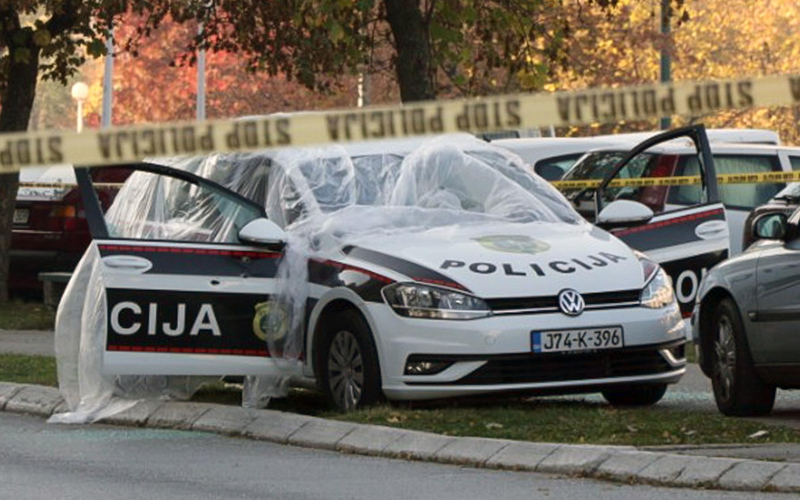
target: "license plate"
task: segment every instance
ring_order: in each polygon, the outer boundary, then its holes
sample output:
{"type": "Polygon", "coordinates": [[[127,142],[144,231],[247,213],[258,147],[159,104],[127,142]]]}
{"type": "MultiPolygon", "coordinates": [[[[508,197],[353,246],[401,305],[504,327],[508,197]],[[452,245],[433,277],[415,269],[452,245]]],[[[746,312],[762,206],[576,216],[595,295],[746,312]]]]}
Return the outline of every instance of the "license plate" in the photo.
{"type": "Polygon", "coordinates": [[[13,224],[27,224],[29,217],[29,210],[25,209],[15,209],[13,216],[13,224]]]}
{"type": "Polygon", "coordinates": [[[536,331],[531,332],[532,351],[536,353],[583,351],[620,348],[624,347],[624,334],[622,326],[612,326],[608,327],[596,327],[581,329],[549,331],[540,332],[536,331]]]}

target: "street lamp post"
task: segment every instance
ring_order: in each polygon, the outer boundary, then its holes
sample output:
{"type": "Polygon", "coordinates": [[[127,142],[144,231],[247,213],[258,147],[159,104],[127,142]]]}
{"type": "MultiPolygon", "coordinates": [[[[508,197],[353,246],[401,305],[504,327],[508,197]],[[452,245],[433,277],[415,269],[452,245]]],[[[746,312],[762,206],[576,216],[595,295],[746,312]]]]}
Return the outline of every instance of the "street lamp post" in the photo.
{"type": "Polygon", "coordinates": [[[71,93],[72,98],[77,102],[77,132],[82,132],[83,126],[83,104],[88,96],[89,90],[88,86],[82,82],[77,82],[72,86],[71,93]]]}

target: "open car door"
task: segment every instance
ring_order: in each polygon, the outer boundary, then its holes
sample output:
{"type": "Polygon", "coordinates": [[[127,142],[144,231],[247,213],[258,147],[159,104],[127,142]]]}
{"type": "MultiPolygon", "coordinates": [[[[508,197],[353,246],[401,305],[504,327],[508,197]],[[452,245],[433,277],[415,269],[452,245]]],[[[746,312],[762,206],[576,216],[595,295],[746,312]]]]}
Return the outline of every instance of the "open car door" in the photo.
{"type": "Polygon", "coordinates": [[[264,330],[266,304],[275,288],[274,280],[282,250],[283,231],[266,219],[263,207],[217,184],[187,172],[155,164],[127,165],[133,172],[108,214],[104,217],[87,168],[75,169],[93,239],[98,251],[105,300],[106,334],[102,369],[106,374],[167,375],[253,375],[274,373],[274,365],[264,361],[269,355],[264,330]]]}
{"type": "Polygon", "coordinates": [[[698,125],[676,129],[660,134],[641,143],[624,156],[604,178],[595,195],[596,218],[603,227],[635,249],[642,251],[662,266],[672,279],[683,317],[690,316],[701,279],[707,270],[728,257],[730,241],[725,208],[720,200],[714,163],[704,126],[698,125]],[[700,186],[633,186],[613,187],[609,184],[616,179],[642,179],[674,176],[679,158],[659,150],[658,146],[666,142],[689,139],[694,146],[701,177],[700,186]],[[615,200],[636,201],[652,210],[653,218],[638,224],[626,224],[622,227],[602,224],[601,211],[615,200]],[[668,202],[670,189],[688,189],[700,190],[694,204],[677,205],[668,202]]]}

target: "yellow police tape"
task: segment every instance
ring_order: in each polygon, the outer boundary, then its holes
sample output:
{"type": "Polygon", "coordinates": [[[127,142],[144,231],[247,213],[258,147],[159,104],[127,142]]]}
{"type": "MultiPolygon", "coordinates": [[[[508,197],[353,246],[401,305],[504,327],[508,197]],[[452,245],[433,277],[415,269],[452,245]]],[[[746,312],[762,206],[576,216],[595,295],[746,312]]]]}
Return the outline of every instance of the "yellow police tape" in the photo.
{"type": "MultiPolygon", "coordinates": [[[[791,172],[777,172],[746,174],[722,174],[717,177],[718,184],[750,184],[800,182],[800,170],[791,172]]],[[[676,176],[672,177],[635,178],[627,179],[614,179],[609,183],[609,187],[650,187],[695,185],[701,183],[701,176],[676,176]]],[[[552,184],[560,190],[585,189],[597,188],[602,181],[597,179],[590,180],[572,180],[553,181],[552,184]]]]}
{"type": "Polygon", "coordinates": [[[646,85],[568,92],[497,96],[483,98],[428,102],[388,107],[370,107],[338,111],[267,116],[250,119],[171,123],[74,132],[32,132],[0,135],[0,173],[14,172],[24,167],[57,164],[99,166],[134,162],[150,156],[202,155],[214,152],[242,152],[262,149],[396,138],[458,132],[478,133],[501,130],[642,120],[672,115],[702,115],[724,110],[742,109],[757,106],[792,105],[800,103],[800,74],[765,77],[679,83],[664,85],[646,85]]]}
{"type": "MultiPolygon", "coordinates": [[[[722,174],[717,177],[718,184],[754,184],[800,182],[800,170],[791,172],[779,172],[744,174],[722,174]]],[[[701,176],[676,176],[668,177],[613,179],[607,187],[655,187],[696,185],[701,183],[701,176]]],[[[602,181],[598,179],[590,179],[588,180],[571,180],[551,181],[552,185],[560,190],[589,189],[596,189],[602,181]]],[[[18,184],[22,188],[44,188],[63,189],[76,187],[75,183],[44,183],[26,182],[18,184]]],[[[121,188],[123,183],[92,183],[97,188],[121,188]]]]}

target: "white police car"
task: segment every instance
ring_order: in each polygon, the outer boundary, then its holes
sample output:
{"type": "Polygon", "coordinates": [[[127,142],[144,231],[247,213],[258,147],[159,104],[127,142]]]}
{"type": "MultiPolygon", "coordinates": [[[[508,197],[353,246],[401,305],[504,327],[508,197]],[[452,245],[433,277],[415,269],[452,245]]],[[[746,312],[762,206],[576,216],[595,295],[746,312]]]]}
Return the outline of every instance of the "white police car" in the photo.
{"type": "MultiPolygon", "coordinates": [[[[87,306],[100,311],[97,334],[102,346],[102,372],[107,375],[268,375],[277,372],[314,378],[336,407],[349,410],[382,399],[408,400],[502,392],[558,393],[599,391],[613,404],[653,404],[684,374],[684,325],[669,279],[660,267],[607,232],[584,221],[560,193],[542,179],[530,175],[518,157],[487,144],[460,136],[418,141],[169,160],[139,164],[105,217],[93,196],[87,171],[77,169],[99,260],[95,279],[103,294],[87,306]]],[[[610,203],[597,219],[608,225],[633,225],[649,219],[646,208],[628,200],[610,203]]]]}

